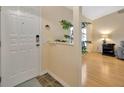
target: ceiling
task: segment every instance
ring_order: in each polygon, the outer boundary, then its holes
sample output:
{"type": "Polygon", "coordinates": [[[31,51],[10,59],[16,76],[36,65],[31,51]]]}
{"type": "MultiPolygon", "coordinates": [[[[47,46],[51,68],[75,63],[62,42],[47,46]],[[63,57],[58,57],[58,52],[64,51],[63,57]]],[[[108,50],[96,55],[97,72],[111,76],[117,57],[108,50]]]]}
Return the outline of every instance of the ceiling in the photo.
{"type": "MultiPolygon", "coordinates": [[[[82,15],[83,15],[88,18],[92,20],[94,20],[102,17],[110,14],[124,8],[124,6],[83,6],[82,9],[82,15]]],[[[72,10],[74,8],[71,6],[67,6],[65,7],[72,10]]]]}

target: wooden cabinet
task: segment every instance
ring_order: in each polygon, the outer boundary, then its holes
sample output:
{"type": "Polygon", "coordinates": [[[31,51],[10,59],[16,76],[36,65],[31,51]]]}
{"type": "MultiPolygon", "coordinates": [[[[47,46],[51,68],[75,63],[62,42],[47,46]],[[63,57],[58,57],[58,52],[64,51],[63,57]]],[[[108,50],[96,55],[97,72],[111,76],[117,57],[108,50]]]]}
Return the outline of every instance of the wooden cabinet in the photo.
{"type": "Polygon", "coordinates": [[[107,43],[109,44],[102,44],[102,54],[104,55],[115,56],[114,49],[115,44],[111,44],[107,43]]]}

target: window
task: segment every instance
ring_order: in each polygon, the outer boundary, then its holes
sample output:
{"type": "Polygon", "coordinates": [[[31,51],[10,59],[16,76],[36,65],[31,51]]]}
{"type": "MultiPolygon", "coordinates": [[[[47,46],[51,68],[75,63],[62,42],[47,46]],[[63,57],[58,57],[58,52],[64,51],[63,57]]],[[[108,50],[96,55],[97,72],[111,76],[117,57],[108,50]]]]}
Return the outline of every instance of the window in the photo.
{"type": "Polygon", "coordinates": [[[86,42],[87,40],[87,33],[86,28],[82,28],[81,30],[82,34],[81,42],[83,43],[83,46],[87,46],[86,42]]]}
{"type": "Polygon", "coordinates": [[[70,35],[69,33],[70,38],[69,43],[73,43],[73,37],[74,39],[73,32],[73,27],[71,27],[70,30],[70,35]]]}

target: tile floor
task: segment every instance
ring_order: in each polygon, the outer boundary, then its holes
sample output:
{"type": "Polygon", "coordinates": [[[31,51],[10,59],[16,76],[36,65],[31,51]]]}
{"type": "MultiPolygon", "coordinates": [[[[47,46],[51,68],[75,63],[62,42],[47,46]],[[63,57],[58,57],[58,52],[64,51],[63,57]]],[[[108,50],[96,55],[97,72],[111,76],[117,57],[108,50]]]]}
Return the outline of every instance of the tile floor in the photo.
{"type": "Polygon", "coordinates": [[[43,75],[38,77],[37,78],[40,83],[43,87],[63,87],[63,85],[61,84],[50,75],[47,73],[43,75]]]}
{"type": "Polygon", "coordinates": [[[39,76],[30,80],[27,81],[16,86],[17,87],[63,87],[63,85],[61,84],[50,75],[47,73],[41,76],[39,76]]]}
{"type": "Polygon", "coordinates": [[[32,78],[34,79],[29,80],[18,85],[15,87],[42,87],[42,86],[36,78],[32,78]]]}

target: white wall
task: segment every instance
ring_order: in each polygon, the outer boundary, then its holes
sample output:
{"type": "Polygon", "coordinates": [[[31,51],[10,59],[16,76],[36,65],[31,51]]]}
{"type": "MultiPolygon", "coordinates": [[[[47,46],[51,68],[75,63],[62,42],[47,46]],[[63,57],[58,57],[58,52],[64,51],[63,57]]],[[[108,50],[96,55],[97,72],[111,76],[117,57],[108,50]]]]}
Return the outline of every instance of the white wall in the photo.
{"type": "Polygon", "coordinates": [[[101,52],[101,43],[102,45],[101,33],[106,34],[108,33],[109,34],[109,38],[107,40],[108,44],[109,42],[111,43],[115,43],[117,47],[118,46],[120,45],[120,41],[123,40],[124,40],[124,24],[123,26],[124,22],[124,13],[120,14],[116,12],[116,13],[111,14],[96,20],[93,22],[93,32],[94,46],[94,50],[98,52],[101,52]]]}

